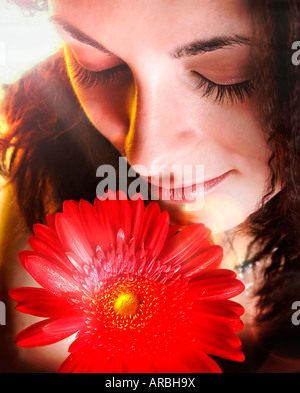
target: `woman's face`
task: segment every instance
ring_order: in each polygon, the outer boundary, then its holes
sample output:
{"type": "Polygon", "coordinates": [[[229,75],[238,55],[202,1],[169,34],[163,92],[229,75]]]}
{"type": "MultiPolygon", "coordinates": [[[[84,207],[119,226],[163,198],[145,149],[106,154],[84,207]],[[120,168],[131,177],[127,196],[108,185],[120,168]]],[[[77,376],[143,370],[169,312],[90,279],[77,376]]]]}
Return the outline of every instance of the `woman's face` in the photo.
{"type": "Polygon", "coordinates": [[[186,223],[203,222],[215,232],[220,232],[240,224],[249,214],[257,209],[257,205],[264,193],[269,174],[268,163],[269,154],[258,120],[258,109],[251,86],[251,70],[250,47],[252,29],[246,0],[156,0],[52,0],[50,9],[53,21],[57,24],[65,42],[65,52],[69,73],[76,93],[87,115],[95,126],[128,160],[131,165],[144,166],[139,172],[146,180],[154,183],[157,178],[156,168],[166,168],[190,166],[203,168],[204,172],[193,171],[178,182],[171,178],[169,188],[191,191],[191,185],[198,184],[200,192],[204,192],[203,207],[192,201],[162,201],[161,205],[169,211],[173,222],[186,223]]]}

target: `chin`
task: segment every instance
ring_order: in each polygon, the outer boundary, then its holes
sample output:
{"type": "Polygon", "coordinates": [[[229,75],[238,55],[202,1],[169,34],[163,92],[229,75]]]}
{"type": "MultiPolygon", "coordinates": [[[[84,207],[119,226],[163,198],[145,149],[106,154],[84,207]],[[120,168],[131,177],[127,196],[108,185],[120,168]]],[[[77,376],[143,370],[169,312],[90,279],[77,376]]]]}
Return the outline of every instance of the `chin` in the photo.
{"type": "Polygon", "coordinates": [[[212,231],[212,235],[216,235],[234,228],[242,224],[248,217],[251,213],[251,209],[245,207],[240,202],[229,197],[215,195],[211,195],[208,202],[207,200],[201,208],[197,209],[193,204],[177,203],[166,201],[159,201],[161,208],[168,211],[170,215],[171,224],[184,225],[182,226],[189,225],[196,223],[201,223],[207,226],[212,231]]]}

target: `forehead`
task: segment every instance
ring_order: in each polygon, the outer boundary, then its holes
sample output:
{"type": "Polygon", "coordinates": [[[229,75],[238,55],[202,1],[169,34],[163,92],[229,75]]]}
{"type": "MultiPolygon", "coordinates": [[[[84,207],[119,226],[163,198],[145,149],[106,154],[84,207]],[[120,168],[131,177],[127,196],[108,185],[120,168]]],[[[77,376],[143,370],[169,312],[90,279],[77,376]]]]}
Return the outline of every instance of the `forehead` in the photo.
{"type": "Polygon", "coordinates": [[[247,8],[247,0],[125,0],[50,0],[50,13],[62,18],[94,39],[104,44],[108,41],[114,46],[114,42],[128,46],[128,42],[141,42],[147,45],[154,43],[160,43],[162,47],[167,47],[170,51],[175,44],[183,44],[191,40],[211,38],[212,36],[235,35],[233,34],[251,36],[250,20],[247,8]]]}

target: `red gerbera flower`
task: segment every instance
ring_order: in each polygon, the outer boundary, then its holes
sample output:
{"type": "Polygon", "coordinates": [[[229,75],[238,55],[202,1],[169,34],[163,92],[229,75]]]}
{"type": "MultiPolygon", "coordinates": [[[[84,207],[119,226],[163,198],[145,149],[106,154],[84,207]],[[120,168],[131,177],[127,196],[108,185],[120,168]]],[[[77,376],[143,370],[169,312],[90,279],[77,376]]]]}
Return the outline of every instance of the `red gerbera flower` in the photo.
{"type": "Polygon", "coordinates": [[[210,355],[237,361],[244,361],[240,340],[235,333],[243,327],[239,316],[243,313],[243,307],[228,299],[243,292],[244,287],[232,271],[218,268],[222,259],[222,250],[220,246],[210,244],[210,232],[203,224],[194,224],[186,227],[170,226],[168,212],[161,212],[157,202],[151,202],[145,210],[143,199],[128,200],[123,192],[110,193],[106,200],[95,199],[94,206],[83,200],[79,202],[65,201],[62,213],[47,216],[48,226],[39,224],[34,225],[34,236],[29,239],[33,251],[22,251],[19,256],[21,263],[42,288],[18,288],[10,291],[10,296],[18,302],[16,309],[26,313],[47,318],[25,329],[16,336],[16,343],[23,347],[42,346],[57,342],[77,332],[76,338],[69,348],[70,355],[59,368],[60,372],[221,372],[220,368],[210,355]]]}

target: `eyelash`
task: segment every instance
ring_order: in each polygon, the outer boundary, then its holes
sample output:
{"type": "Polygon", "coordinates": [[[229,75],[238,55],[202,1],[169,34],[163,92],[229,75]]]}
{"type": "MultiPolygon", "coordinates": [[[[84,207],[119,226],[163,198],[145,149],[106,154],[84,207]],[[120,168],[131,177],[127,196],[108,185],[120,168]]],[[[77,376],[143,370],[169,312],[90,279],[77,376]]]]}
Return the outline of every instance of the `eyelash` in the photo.
{"type": "Polygon", "coordinates": [[[125,64],[121,64],[112,68],[106,70],[100,71],[94,72],[96,71],[90,71],[84,68],[74,61],[72,64],[72,76],[76,82],[78,86],[86,89],[90,88],[95,87],[100,84],[103,85],[110,83],[119,78],[119,74],[129,70],[128,66],[125,64]]]}
{"type": "MultiPolygon", "coordinates": [[[[195,90],[199,90],[204,88],[203,97],[209,97],[215,94],[214,100],[219,103],[222,103],[226,100],[232,103],[236,101],[244,102],[246,97],[250,98],[253,91],[253,85],[250,79],[240,83],[229,85],[225,85],[217,84],[206,78],[202,75],[194,71],[191,71],[197,80],[195,90]]],[[[77,61],[73,61],[72,64],[72,75],[78,86],[86,89],[94,87],[100,84],[105,85],[110,83],[118,79],[121,73],[130,70],[126,64],[122,64],[106,70],[96,72],[88,70],[79,65],[77,61]]]]}
{"type": "Polygon", "coordinates": [[[233,104],[235,101],[244,102],[246,97],[250,98],[254,88],[252,81],[248,80],[240,83],[228,85],[217,84],[206,78],[202,75],[198,73],[193,71],[194,75],[197,79],[195,90],[204,89],[203,97],[209,97],[215,94],[215,102],[222,103],[226,100],[233,104]]]}

